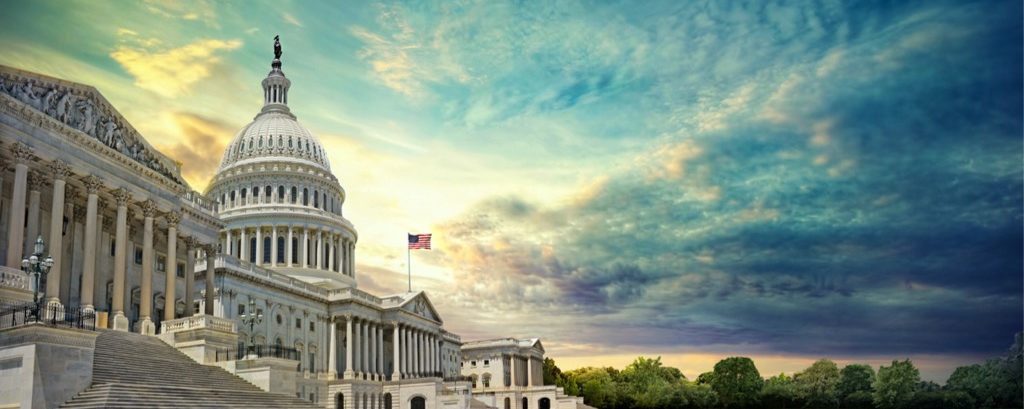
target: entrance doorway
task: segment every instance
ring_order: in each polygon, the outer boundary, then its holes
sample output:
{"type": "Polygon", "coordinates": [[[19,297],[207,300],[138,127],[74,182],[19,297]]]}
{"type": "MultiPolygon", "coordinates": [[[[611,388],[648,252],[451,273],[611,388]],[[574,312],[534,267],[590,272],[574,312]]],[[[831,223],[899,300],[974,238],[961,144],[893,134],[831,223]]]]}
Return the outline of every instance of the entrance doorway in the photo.
{"type": "Polygon", "coordinates": [[[410,409],[425,409],[426,407],[425,402],[425,398],[419,396],[412,398],[410,409]]]}

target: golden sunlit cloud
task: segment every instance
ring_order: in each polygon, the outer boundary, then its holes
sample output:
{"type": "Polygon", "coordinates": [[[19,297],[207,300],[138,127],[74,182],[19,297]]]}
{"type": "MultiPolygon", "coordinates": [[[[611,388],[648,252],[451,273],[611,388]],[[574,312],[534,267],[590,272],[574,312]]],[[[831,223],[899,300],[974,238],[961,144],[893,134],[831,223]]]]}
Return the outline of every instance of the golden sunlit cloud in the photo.
{"type": "Polygon", "coordinates": [[[222,154],[233,136],[234,131],[231,126],[217,120],[190,113],[180,112],[169,113],[169,122],[177,129],[170,131],[179,136],[175,144],[158,147],[163,153],[182,162],[182,175],[197,191],[203,191],[218,168],[222,154]]]}
{"type": "Polygon", "coordinates": [[[212,66],[220,62],[219,51],[236,49],[242,46],[242,40],[232,40],[202,39],[184,46],[155,52],[147,49],[158,44],[145,40],[136,40],[131,34],[123,32],[123,38],[132,39],[118,46],[110,55],[116,61],[135,78],[135,85],[157,93],[165,97],[174,97],[187,92],[192,85],[210,75],[212,66]]]}

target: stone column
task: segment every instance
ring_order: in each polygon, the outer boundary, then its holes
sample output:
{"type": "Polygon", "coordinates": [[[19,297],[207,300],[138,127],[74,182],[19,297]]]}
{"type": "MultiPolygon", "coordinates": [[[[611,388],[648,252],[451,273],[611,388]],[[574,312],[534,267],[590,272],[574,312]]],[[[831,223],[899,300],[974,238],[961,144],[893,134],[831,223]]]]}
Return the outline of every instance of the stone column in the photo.
{"type": "Polygon", "coordinates": [[[317,243],[316,250],[316,260],[315,265],[318,270],[322,269],[323,251],[323,230],[317,230],[316,239],[317,243]]]}
{"type": "Polygon", "coordinates": [[[22,260],[25,255],[22,252],[24,245],[24,232],[26,197],[26,192],[28,181],[28,162],[33,158],[32,149],[23,143],[17,143],[11,148],[15,161],[14,183],[12,189],[12,198],[8,222],[8,232],[6,265],[11,268],[20,270],[22,260]]]}
{"type": "Polygon", "coordinates": [[[400,329],[398,321],[392,321],[393,329],[393,359],[392,382],[401,379],[401,354],[400,329]]]}
{"type": "Polygon", "coordinates": [[[437,375],[437,370],[436,347],[436,341],[433,334],[430,334],[428,338],[429,365],[431,376],[436,377],[437,375]]]}
{"type": "Polygon", "coordinates": [[[262,226],[257,226],[255,230],[254,235],[256,242],[255,250],[256,256],[254,260],[254,264],[258,266],[262,265],[263,259],[263,237],[262,226]]]}
{"type": "Polygon", "coordinates": [[[368,364],[369,380],[376,380],[377,371],[376,364],[376,339],[377,329],[375,323],[371,322],[368,325],[368,334],[367,338],[369,351],[368,356],[368,364]]]}
{"type": "Polygon", "coordinates": [[[345,371],[343,375],[344,379],[353,379],[355,375],[353,367],[354,363],[353,354],[353,315],[346,315],[346,364],[345,371]]]}
{"type": "Polygon", "coordinates": [[[360,369],[363,374],[362,378],[366,379],[370,371],[369,364],[369,343],[367,342],[369,337],[369,323],[365,320],[361,320],[360,328],[361,328],[359,340],[360,344],[360,369]]]}
{"type": "Polygon", "coordinates": [[[328,264],[325,269],[334,272],[335,270],[335,263],[337,248],[334,244],[334,240],[335,240],[333,235],[329,235],[328,240],[328,264]]]}
{"type": "MultiPolygon", "coordinates": [[[[112,302],[112,329],[124,331],[129,331],[129,322],[124,312],[126,279],[127,237],[127,226],[128,204],[132,198],[131,194],[126,188],[121,188],[113,192],[117,208],[117,213],[115,225],[115,248],[114,271],[112,302]]],[[[86,230],[88,235],[88,227],[86,230]]]]}
{"type": "Polygon", "coordinates": [[[97,250],[96,240],[98,228],[97,224],[98,202],[98,193],[103,184],[99,179],[93,176],[88,176],[84,180],[88,193],[84,243],[84,263],[82,271],[80,303],[85,312],[94,312],[94,287],[97,250]]]}
{"type": "Polygon", "coordinates": [[[308,228],[303,228],[303,232],[301,262],[301,268],[308,268],[309,266],[309,230],[308,228]]]}
{"type": "Polygon", "coordinates": [[[514,389],[517,385],[517,373],[516,366],[517,364],[515,355],[510,355],[510,386],[514,389]]]}
{"type": "Polygon", "coordinates": [[[377,362],[376,366],[379,380],[383,380],[386,376],[386,369],[384,363],[385,359],[384,358],[385,353],[384,344],[384,335],[385,329],[382,322],[377,328],[377,341],[376,339],[377,347],[377,362]]]}
{"type": "Polygon", "coordinates": [[[412,358],[413,366],[412,371],[415,377],[421,377],[421,362],[420,360],[421,356],[420,349],[421,345],[420,338],[420,333],[418,328],[414,329],[412,334],[413,338],[413,343],[412,358]]]}
{"type": "Polygon", "coordinates": [[[285,266],[288,267],[292,267],[292,263],[293,243],[292,245],[293,237],[293,228],[290,226],[288,226],[288,235],[286,243],[285,266]]]}
{"type": "MultiPolygon", "coordinates": [[[[45,187],[46,182],[44,176],[37,172],[33,171],[29,173],[28,184],[29,195],[28,196],[28,205],[26,229],[25,236],[23,254],[27,256],[33,254],[35,242],[40,235],[40,226],[41,188],[45,187]]],[[[44,251],[43,259],[47,255],[44,251]]]]}
{"type": "Polygon", "coordinates": [[[152,305],[153,299],[152,282],[154,258],[153,239],[153,224],[154,218],[157,212],[157,206],[152,200],[148,200],[141,205],[143,212],[144,221],[143,234],[143,248],[140,305],[140,320],[139,333],[149,335],[155,334],[155,326],[152,321],[152,305]]]}
{"type": "Polygon", "coordinates": [[[186,251],[185,282],[185,289],[184,300],[185,304],[184,317],[190,317],[195,315],[196,311],[194,307],[194,264],[196,257],[196,240],[192,237],[186,237],[185,241],[186,251]]]}
{"type": "Polygon", "coordinates": [[[167,238],[167,247],[165,283],[165,293],[164,320],[169,321],[176,318],[176,272],[177,236],[177,226],[180,221],[181,215],[178,211],[172,211],[165,216],[167,224],[168,235],[167,238]]]}
{"type": "Polygon", "coordinates": [[[211,245],[204,246],[204,251],[206,254],[206,262],[205,289],[204,314],[214,316],[215,286],[214,282],[215,268],[215,248],[211,245]]]}
{"type": "Polygon", "coordinates": [[[328,370],[329,378],[335,378],[337,371],[337,327],[333,317],[331,317],[329,321],[330,325],[330,333],[328,370]]]}
{"type": "Polygon", "coordinates": [[[406,326],[405,331],[406,350],[405,351],[406,355],[405,359],[406,367],[406,376],[410,378],[414,377],[414,345],[413,330],[410,326],[406,326]]]}
{"type": "Polygon", "coordinates": [[[354,254],[355,245],[354,240],[349,242],[349,258],[348,256],[349,266],[350,276],[354,278],[355,271],[354,254]]]}
{"type": "Polygon", "coordinates": [[[277,226],[272,226],[271,237],[272,241],[271,242],[271,255],[270,259],[272,268],[277,266],[278,244],[278,231],[277,226]]]}
{"type": "Polygon", "coordinates": [[[238,258],[241,260],[248,262],[250,261],[249,256],[248,246],[248,242],[246,236],[246,228],[242,227],[239,232],[240,238],[240,242],[238,258]]]}
{"type": "Polygon", "coordinates": [[[232,229],[225,229],[225,233],[227,245],[224,247],[223,252],[228,255],[234,256],[233,247],[232,229]]]}
{"type": "Polygon", "coordinates": [[[53,260],[53,264],[48,275],[46,293],[49,305],[53,305],[59,308],[61,304],[60,295],[60,290],[63,259],[63,223],[65,207],[65,191],[66,179],[71,170],[65,162],[58,160],[50,163],[50,168],[53,178],[53,195],[52,199],[50,229],[48,243],[53,260]]]}
{"type": "Polygon", "coordinates": [[[534,386],[534,372],[533,357],[527,357],[527,386],[534,386]]]}

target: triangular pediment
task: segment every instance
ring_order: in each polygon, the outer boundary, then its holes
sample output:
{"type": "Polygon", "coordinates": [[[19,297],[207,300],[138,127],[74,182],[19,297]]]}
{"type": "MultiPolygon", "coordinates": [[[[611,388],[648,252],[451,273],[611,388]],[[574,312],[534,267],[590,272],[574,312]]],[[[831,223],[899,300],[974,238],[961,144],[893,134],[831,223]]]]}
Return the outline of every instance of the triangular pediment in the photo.
{"type": "Polygon", "coordinates": [[[443,322],[438,313],[424,292],[417,293],[404,301],[400,307],[407,312],[426,318],[426,319],[438,322],[443,322]]]}

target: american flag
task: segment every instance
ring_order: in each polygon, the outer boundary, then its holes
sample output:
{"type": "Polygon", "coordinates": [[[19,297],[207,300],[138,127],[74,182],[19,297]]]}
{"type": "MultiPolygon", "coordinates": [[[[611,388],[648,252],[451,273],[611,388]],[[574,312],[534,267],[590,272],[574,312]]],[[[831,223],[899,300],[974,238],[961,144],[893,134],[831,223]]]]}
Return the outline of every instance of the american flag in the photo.
{"type": "Polygon", "coordinates": [[[408,234],[408,249],[423,249],[430,250],[431,234],[408,234]]]}

